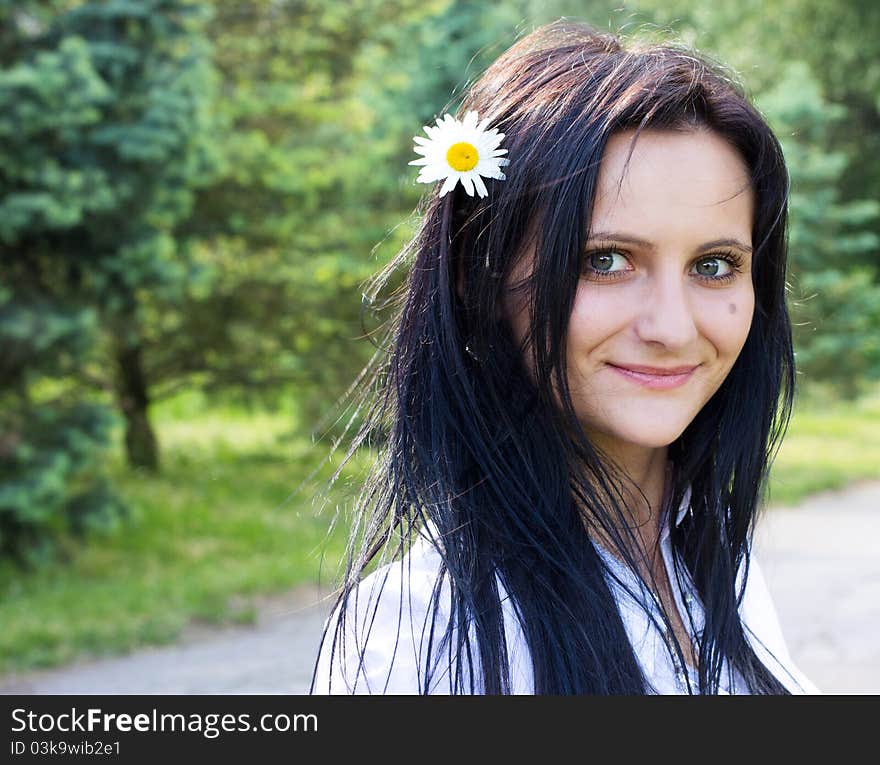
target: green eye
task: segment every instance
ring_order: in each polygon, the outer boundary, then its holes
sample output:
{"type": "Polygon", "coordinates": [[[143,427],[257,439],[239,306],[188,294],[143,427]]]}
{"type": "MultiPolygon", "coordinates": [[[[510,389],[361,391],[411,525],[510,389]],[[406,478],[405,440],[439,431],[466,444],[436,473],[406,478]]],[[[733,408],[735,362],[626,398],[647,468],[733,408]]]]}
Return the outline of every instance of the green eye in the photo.
{"type": "Polygon", "coordinates": [[[700,261],[695,267],[698,274],[702,276],[710,277],[725,276],[731,269],[731,265],[725,260],[718,258],[711,258],[700,261]]]}
{"type": "Polygon", "coordinates": [[[619,270],[613,268],[616,259],[619,266],[625,266],[625,257],[619,253],[612,251],[605,251],[603,252],[596,252],[589,255],[589,265],[594,271],[601,272],[609,272],[619,270]]]}

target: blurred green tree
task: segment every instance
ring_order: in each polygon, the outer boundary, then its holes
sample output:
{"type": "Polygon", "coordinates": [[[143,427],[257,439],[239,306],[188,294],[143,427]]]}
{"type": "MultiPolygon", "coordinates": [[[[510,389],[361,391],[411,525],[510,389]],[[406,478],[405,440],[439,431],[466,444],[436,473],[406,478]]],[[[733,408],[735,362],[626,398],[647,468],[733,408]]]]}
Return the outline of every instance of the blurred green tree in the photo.
{"type": "Polygon", "coordinates": [[[291,3],[250,0],[233,5],[217,2],[209,31],[215,48],[214,62],[222,76],[222,97],[216,107],[223,127],[216,136],[224,158],[223,170],[198,194],[194,212],[176,231],[187,240],[209,279],[192,283],[182,304],[155,301],[149,350],[145,355],[145,369],[159,397],[186,385],[237,393],[248,398],[294,395],[306,428],[318,431],[374,349],[361,335],[372,332],[369,315],[362,315],[361,286],[410,232],[408,217],[422,193],[407,162],[412,157],[412,137],[460,91],[465,63],[485,44],[510,42],[521,16],[514,6],[499,8],[471,1],[366,0],[353,6],[314,1],[291,3]]]}
{"type": "Polygon", "coordinates": [[[293,394],[308,421],[338,391],[364,349],[353,341],[361,333],[359,283],[371,272],[370,248],[386,232],[388,199],[380,203],[363,192],[364,179],[383,170],[372,165],[375,148],[359,140],[365,125],[373,119],[371,108],[356,97],[357,63],[379,30],[427,11],[414,0],[369,0],[351,6],[313,1],[289,3],[266,0],[244,0],[235,4],[216,2],[209,31],[214,47],[214,62],[222,77],[221,97],[214,106],[220,127],[215,137],[224,161],[211,183],[199,192],[192,215],[177,230],[178,239],[188,242],[205,278],[190,283],[182,302],[153,300],[150,345],[145,357],[145,370],[159,398],[186,386],[262,399],[293,394]]]}
{"type": "Polygon", "coordinates": [[[122,411],[130,464],[153,469],[158,463],[156,440],[148,418],[149,392],[142,370],[143,315],[141,305],[144,294],[176,294],[188,277],[189,264],[173,235],[174,224],[190,210],[193,186],[206,177],[212,161],[205,139],[212,83],[201,10],[193,3],[174,0],[117,1],[109,2],[4,2],[0,7],[0,240],[0,400],[0,512],[4,552],[49,538],[57,530],[84,527],[119,508],[98,477],[97,448],[107,441],[111,401],[122,411]],[[83,382],[98,383],[104,396],[86,395],[83,382]]]}
{"type": "Polygon", "coordinates": [[[792,274],[792,313],[799,370],[806,379],[832,381],[844,396],[853,397],[860,393],[864,381],[880,379],[880,285],[872,259],[880,249],[880,239],[871,228],[880,215],[880,203],[872,199],[842,201],[841,180],[850,162],[844,150],[828,151],[831,127],[846,117],[847,107],[827,101],[818,82],[805,62],[794,60],[783,69],[775,85],[761,94],[758,102],[780,137],[791,177],[790,216],[790,254],[792,274]]]}

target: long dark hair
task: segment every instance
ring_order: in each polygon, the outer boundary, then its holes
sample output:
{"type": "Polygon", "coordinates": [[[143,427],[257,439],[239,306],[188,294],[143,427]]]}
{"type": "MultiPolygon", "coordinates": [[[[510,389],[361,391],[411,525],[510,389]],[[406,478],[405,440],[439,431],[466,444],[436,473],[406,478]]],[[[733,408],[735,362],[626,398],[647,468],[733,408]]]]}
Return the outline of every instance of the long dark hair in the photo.
{"type": "MultiPolygon", "coordinates": [[[[469,197],[461,188],[439,198],[439,184],[420,204],[421,226],[410,244],[374,279],[370,294],[378,295],[398,268],[408,268],[406,282],[387,304],[395,308],[386,340],[359,379],[357,412],[367,411],[342,465],[364,444],[378,448],[379,458],[357,501],[333,641],[341,640],[349,597],[368,568],[389,556],[400,561],[417,534],[430,533],[443,562],[438,573],[451,595],[450,621],[435,627],[468,672],[456,667],[456,692],[509,693],[510,681],[497,576],[515,603],[530,652],[537,694],[629,694],[650,692],[606,580],[607,569],[590,539],[589,528],[602,529],[635,572],[634,538],[625,520],[621,473],[582,433],[566,380],[565,337],[578,283],[600,161],[610,136],[625,129],[712,130],[737,150],[749,172],[755,201],[753,221],[755,310],[748,338],[727,379],[667,452],[673,466],[670,507],[678,508],[690,487],[692,512],[669,529],[677,563],[685,566],[706,611],[699,642],[699,693],[717,693],[725,658],[754,693],[787,693],[780,681],[762,664],[746,638],[738,610],[743,595],[754,527],[770,464],[790,418],[794,388],[794,361],[785,294],[788,177],[779,142],[738,83],[722,66],[673,41],[624,47],[617,37],[565,19],[534,31],[501,55],[468,91],[459,112],[474,109],[504,134],[511,161],[505,183],[490,182],[488,198],[469,197]],[[531,319],[526,343],[518,345],[499,309],[507,280],[526,242],[535,241],[534,271],[516,287],[528,295],[531,319]],[[524,364],[524,352],[532,353],[532,371],[524,364]]],[[[430,661],[418,687],[430,688],[430,661]]],[[[683,662],[683,652],[675,642],[670,650],[683,662]]]]}

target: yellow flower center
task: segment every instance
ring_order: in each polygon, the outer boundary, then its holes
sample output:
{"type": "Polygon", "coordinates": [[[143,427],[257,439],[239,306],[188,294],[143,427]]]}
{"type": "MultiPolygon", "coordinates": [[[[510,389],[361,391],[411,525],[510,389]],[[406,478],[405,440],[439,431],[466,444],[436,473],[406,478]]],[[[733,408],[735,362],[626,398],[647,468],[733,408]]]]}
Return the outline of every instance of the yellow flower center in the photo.
{"type": "Polygon", "coordinates": [[[479,156],[476,147],[467,142],[459,142],[454,144],[448,149],[446,157],[448,164],[457,171],[464,172],[471,170],[476,166],[479,160],[479,156]]]}

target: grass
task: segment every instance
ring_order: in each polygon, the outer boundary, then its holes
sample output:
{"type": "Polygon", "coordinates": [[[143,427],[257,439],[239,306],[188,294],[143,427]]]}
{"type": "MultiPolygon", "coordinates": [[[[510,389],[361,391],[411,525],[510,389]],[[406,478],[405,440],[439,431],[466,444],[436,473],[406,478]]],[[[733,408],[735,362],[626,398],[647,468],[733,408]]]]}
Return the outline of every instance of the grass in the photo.
{"type": "Polygon", "coordinates": [[[789,428],[771,472],[770,489],[770,505],[793,505],[807,496],[826,490],[841,488],[856,481],[866,479],[880,479],[880,387],[873,393],[853,402],[841,402],[819,389],[808,390],[798,403],[789,428]]]}
{"type": "MultiPolygon", "coordinates": [[[[347,505],[366,465],[363,460],[350,466],[324,514],[318,514],[311,498],[339,461],[327,466],[297,494],[291,495],[327,451],[296,434],[299,425],[291,414],[254,413],[228,408],[209,408],[198,398],[182,397],[154,414],[163,447],[163,473],[158,477],[129,472],[118,458],[109,466],[118,489],[133,510],[132,520],[113,534],[93,537],[69,560],[24,575],[7,568],[0,571],[0,673],[58,665],[81,657],[105,655],[175,640],[191,623],[249,623],[255,617],[254,596],[285,591],[299,584],[316,583],[320,565],[323,583],[333,577],[344,543],[342,527],[328,538],[327,527],[335,504],[347,505]]],[[[880,478],[880,394],[847,405],[813,392],[800,401],[770,478],[772,504],[790,505],[812,493],[866,478],[880,478]]]]}
{"type": "MultiPolygon", "coordinates": [[[[119,492],[133,511],[130,522],[111,535],[94,535],[69,563],[57,563],[24,575],[7,568],[0,572],[0,672],[52,666],[85,656],[119,653],[141,646],[171,642],[192,622],[216,624],[254,620],[253,596],[285,591],[297,585],[317,582],[320,565],[323,582],[330,581],[345,543],[340,528],[328,539],[327,530],[335,504],[349,500],[343,479],[323,515],[311,500],[338,462],[337,458],[294,496],[290,497],[328,449],[314,447],[307,437],[290,437],[291,422],[283,416],[218,410],[193,415],[187,420],[174,419],[174,410],[163,411],[157,418],[163,448],[163,470],[159,477],[130,472],[118,461],[110,469],[119,492]]],[[[359,466],[353,464],[347,483],[356,484],[359,466]]]]}

